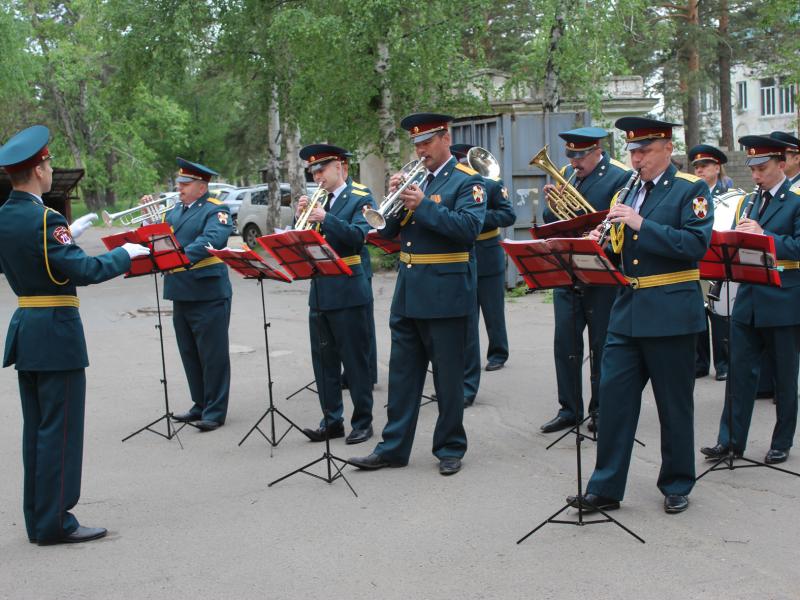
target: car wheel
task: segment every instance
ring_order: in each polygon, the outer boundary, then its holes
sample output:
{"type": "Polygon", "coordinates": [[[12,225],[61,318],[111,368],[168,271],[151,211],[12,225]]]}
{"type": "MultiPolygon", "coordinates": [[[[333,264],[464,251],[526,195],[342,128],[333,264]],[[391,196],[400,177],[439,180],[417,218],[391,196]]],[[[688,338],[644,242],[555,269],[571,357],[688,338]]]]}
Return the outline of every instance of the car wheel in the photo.
{"type": "Polygon", "coordinates": [[[258,227],[252,224],[248,224],[243,230],[242,236],[245,243],[252,248],[257,247],[257,238],[262,235],[258,227]]]}

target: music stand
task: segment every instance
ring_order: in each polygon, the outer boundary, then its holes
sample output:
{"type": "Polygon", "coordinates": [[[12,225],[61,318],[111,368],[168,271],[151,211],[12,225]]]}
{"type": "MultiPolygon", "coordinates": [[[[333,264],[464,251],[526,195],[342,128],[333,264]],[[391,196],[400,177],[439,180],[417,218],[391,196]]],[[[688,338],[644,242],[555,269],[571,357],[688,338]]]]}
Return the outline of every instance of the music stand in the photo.
{"type": "Polygon", "coordinates": [[[302,433],[302,429],[278,409],[274,405],[270,357],[268,333],[268,329],[271,325],[266,319],[264,287],[263,283],[265,279],[287,283],[291,283],[292,279],[276,266],[270,264],[244,243],[241,249],[226,248],[219,251],[208,246],[208,252],[212,255],[218,257],[232,269],[246,279],[257,280],[260,289],[262,309],[262,320],[264,335],[268,384],[268,407],[237,445],[241,446],[255,430],[270,444],[270,457],[274,456],[273,451],[293,427],[302,433]],[[276,436],[275,413],[290,425],[280,437],[276,436]],[[270,433],[264,432],[260,426],[262,421],[270,416],[270,433]]]}
{"type": "MultiPolygon", "coordinates": [[[[517,267],[526,284],[532,289],[547,289],[559,287],[569,287],[573,289],[579,284],[613,286],[628,285],[627,280],[613,265],[596,242],[587,238],[553,238],[545,240],[519,241],[503,240],[501,245],[517,267]]],[[[557,519],[558,515],[572,506],[567,503],[516,542],[521,543],[548,523],[575,525],[580,526],[599,523],[613,523],[644,544],[643,539],[604,511],[595,507],[604,519],[584,519],[583,503],[578,501],[578,521],[557,519]]],[[[580,432],[580,421],[576,426],[576,464],[577,498],[583,499],[581,445],[584,437],[580,432]]],[[[577,360],[578,330],[573,317],[573,355],[577,360]]],[[[581,384],[576,378],[575,385],[581,384]]],[[[579,398],[575,393],[576,404],[579,398]]]]}
{"type": "MultiPolygon", "coordinates": [[[[774,239],[770,236],[741,232],[735,231],[713,231],[710,247],[699,265],[702,279],[723,280],[729,288],[731,282],[746,283],[779,287],[781,283],[777,268],[774,239]]],[[[741,456],[737,459],[747,464],[734,464],[735,456],[732,440],[733,428],[733,412],[732,373],[735,366],[733,361],[729,359],[729,373],[725,388],[725,401],[729,434],[731,438],[728,444],[728,453],[719,459],[696,478],[696,482],[712,471],[723,470],[733,470],[741,468],[763,467],[800,477],[800,473],[741,456]]],[[[731,301],[729,292],[726,299],[728,319],[728,338],[726,342],[729,348],[732,334],[731,301]]]]}
{"type": "Polygon", "coordinates": [[[158,418],[123,438],[122,443],[146,430],[170,441],[174,436],[182,449],[182,444],[178,434],[185,424],[176,427],[172,420],[172,413],[169,406],[168,389],[164,349],[162,319],[158,281],[158,274],[182,269],[191,264],[175,237],[169,224],[163,223],[141,226],[137,229],[101,238],[103,242],[109,250],[121,246],[126,243],[135,243],[149,246],[151,255],[132,258],[131,269],[124,277],[129,278],[152,274],[154,283],[158,322],[155,326],[159,333],[162,373],[161,381],[164,398],[164,413],[158,418]],[[166,434],[152,428],[162,420],[166,422],[166,434]]]}
{"type": "MultiPolygon", "coordinates": [[[[295,280],[342,275],[351,275],[352,271],[318,232],[314,230],[293,230],[257,238],[258,243],[277,260],[291,275],[295,280]]],[[[318,386],[325,428],[325,450],[321,457],[269,483],[270,487],[298,473],[302,473],[331,484],[341,477],[356,498],[357,494],[343,473],[344,466],[350,463],[346,460],[332,454],[330,450],[329,425],[329,414],[325,407],[324,386],[318,386]],[[326,475],[322,476],[306,470],[320,462],[326,462],[326,475]]],[[[314,286],[317,307],[319,305],[318,286],[314,286]]],[[[323,381],[325,380],[323,359],[320,365],[323,381]]]]}

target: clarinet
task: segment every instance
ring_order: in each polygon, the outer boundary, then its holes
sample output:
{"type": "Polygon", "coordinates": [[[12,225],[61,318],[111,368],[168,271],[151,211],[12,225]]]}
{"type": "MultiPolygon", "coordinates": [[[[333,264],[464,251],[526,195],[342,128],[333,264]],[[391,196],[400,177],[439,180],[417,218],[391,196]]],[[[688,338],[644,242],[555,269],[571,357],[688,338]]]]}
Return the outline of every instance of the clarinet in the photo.
{"type": "MultiPolygon", "coordinates": [[[[625,204],[631,191],[639,181],[640,177],[640,171],[635,171],[620,191],[617,198],[617,204],[625,204]]],[[[608,215],[601,224],[602,230],[600,238],[598,242],[599,246],[603,247],[607,240],[613,225],[608,215]]]]}
{"type": "Polygon", "coordinates": [[[760,185],[756,185],[753,191],[750,195],[750,197],[747,203],[744,207],[740,216],[739,221],[745,218],[750,218],[753,209],[755,205],[755,200],[758,199],[760,203],[762,192],[760,185]]]}

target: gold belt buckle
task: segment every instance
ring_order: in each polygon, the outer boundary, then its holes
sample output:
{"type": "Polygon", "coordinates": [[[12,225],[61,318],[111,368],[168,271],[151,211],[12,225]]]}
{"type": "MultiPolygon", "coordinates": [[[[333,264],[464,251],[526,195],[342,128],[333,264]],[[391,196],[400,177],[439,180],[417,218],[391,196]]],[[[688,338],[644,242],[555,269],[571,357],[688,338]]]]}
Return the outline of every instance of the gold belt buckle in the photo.
{"type": "Polygon", "coordinates": [[[639,278],[637,277],[633,277],[629,279],[629,284],[631,288],[635,290],[640,288],[639,287],[639,278]]]}

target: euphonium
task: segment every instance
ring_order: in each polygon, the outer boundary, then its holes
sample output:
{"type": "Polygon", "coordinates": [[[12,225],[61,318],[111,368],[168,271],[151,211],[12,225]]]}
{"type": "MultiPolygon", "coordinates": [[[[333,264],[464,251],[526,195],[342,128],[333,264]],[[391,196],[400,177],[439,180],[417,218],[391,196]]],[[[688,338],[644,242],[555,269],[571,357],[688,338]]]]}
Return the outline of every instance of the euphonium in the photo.
{"type": "Polygon", "coordinates": [[[545,172],[558,184],[559,188],[557,192],[549,192],[546,196],[546,201],[550,209],[559,219],[566,220],[574,218],[582,212],[587,213],[597,212],[594,208],[567,179],[563,177],[558,168],[547,155],[548,146],[546,144],[531,160],[529,164],[537,167],[545,172]]]}
{"type": "Polygon", "coordinates": [[[483,177],[493,179],[499,177],[500,173],[500,167],[498,162],[492,154],[484,148],[478,146],[474,146],[467,152],[466,159],[469,166],[483,177]]]}
{"type": "Polygon", "coordinates": [[[322,204],[328,193],[321,185],[314,193],[309,200],[307,205],[296,221],[293,230],[307,230],[312,228],[314,226],[309,221],[310,214],[314,209],[322,204]]]}
{"type": "Polygon", "coordinates": [[[424,160],[420,159],[418,160],[413,160],[404,165],[400,172],[403,177],[403,182],[395,191],[386,196],[377,209],[368,208],[364,212],[365,218],[369,225],[375,229],[379,230],[384,228],[386,224],[386,218],[398,214],[403,207],[403,202],[400,196],[402,192],[412,184],[421,185],[425,178],[427,170],[424,164],[424,160]]]}

